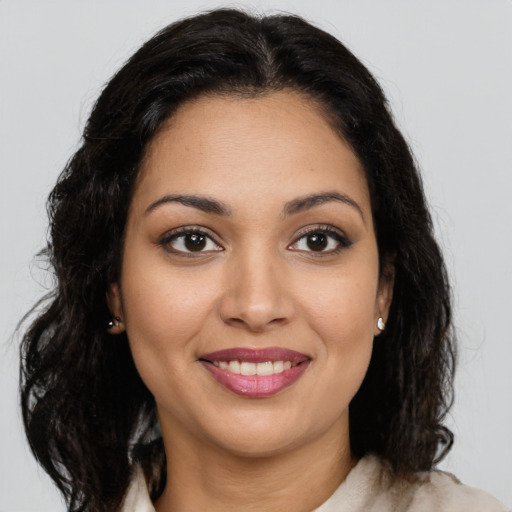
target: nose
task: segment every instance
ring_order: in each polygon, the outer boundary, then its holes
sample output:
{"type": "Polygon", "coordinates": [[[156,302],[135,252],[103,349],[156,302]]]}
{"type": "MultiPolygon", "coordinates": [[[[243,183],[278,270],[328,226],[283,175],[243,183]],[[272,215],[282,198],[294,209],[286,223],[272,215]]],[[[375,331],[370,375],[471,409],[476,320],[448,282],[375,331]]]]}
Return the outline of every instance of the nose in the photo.
{"type": "Polygon", "coordinates": [[[220,315],[223,321],[227,324],[245,329],[252,332],[262,332],[280,325],[288,324],[294,314],[294,305],[286,278],[286,274],[275,257],[263,254],[261,250],[251,254],[246,253],[234,258],[230,266],[226,270],[225,286],[220,303],[220,315]]]}

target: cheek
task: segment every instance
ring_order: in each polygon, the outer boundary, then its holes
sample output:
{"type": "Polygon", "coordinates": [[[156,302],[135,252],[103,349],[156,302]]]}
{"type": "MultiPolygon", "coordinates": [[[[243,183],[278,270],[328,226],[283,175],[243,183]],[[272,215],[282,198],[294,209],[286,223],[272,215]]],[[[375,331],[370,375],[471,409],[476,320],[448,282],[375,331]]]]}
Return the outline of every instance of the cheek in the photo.
{"type": "Polygon", "coordinates": [[[371,272],[354,269],[346,272],[335,272],[320,279],[318,275],[315,281],[315,288],[307,293],[305,289],[298,293],[309,299],[302,302],[303,313],[306,317],[309,324],[321,340],[319,356],[325,360],[328,370],[337,376],[333,381],[337,387],[341,385],[347,389],[355,387],[355,393],[366,372],[372,352],[374,333],[377,282],[377,271],[371,272]]]}
{"type": "Polygon", "coordinates": [[[215,302],[213,294],[216,287],[210,285],[206,276],[190,276],[187,270],[177,271],[165,262],[150,260],[151,265],[141,263],[145,258],[133,251],[123,262],[123,273],[121,294],[123,299],[123,308],[127,334],[134,359],[143,379],[146,374],[160,371],[165,374],[165,368],[172,368],[174,372],[181,372],[185,369],[178,367],[179,362],[193,363],[196,357],[192,343],[210,313],[215,302]]]}
{"type": "Polygon", "coordinates": [[[378,279],[377,272],[358,272],[349,269],[338,272],[334,271],[321,276],[317,275],[315,279],[308,282],[303,283],[302,290],[297,291],[298,295],[307,299],[302,301],[303,307],[309,311],[310,322],[329,339],[337,339],[344,338],[348,341],[352,339],[355,341],[362,338],[368,338],[373,339],[377,294],[378,279]],[[315,282],[315,286],[311,288],[311,282],[315,282]]]}

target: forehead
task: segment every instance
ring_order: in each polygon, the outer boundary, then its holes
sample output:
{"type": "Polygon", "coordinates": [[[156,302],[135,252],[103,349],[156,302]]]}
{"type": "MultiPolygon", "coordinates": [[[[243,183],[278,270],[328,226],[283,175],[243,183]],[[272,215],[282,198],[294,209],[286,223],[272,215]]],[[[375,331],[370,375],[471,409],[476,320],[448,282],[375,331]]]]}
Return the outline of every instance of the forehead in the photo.
{"type": "Polygon", "coordinates": [[[335,190],[354,196],[355,201],[369,206],[368,188],[361,163],[345,141],[332,128],[316,102],[296,92],[284,91],[256,97],[206,96],[184,104],[165,124],[149,144],[141,169],[136,190],[137,199],[147,203],[158,199],[158,195],[174,193],[206,193],[234,204],[240,201],[285,201],[317,191],[335,190]]]}

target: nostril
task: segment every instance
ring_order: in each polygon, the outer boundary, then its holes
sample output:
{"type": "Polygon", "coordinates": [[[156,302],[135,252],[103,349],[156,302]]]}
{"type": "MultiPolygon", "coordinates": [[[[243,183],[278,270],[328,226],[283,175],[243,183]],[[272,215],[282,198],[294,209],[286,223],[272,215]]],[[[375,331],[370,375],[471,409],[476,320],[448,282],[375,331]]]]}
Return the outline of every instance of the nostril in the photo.
{"type": "Polygon", "coordinates": [[[224,320],[226,324],[236,327],[243,328],[249,331],[254,332],[262,332],[269,328],[276,327],[286,324],[288,320],[284,317],[275,318],[267,319],[269,318],[241,317],[232,317],[224,320]]]}
{"type": "Polygon", "coordinates": [[[283,317],[279,318],[276,318],[270,321],[269,324],[279,324],[286,323],[287,319],[283,317]]]}

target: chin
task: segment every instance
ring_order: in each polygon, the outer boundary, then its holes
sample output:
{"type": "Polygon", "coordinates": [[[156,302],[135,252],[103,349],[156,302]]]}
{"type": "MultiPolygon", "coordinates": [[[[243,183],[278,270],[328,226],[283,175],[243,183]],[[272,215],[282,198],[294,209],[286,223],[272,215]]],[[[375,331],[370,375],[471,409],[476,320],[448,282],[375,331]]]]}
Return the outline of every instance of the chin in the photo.
{"type": "Polygon", "coordinates": [[[242,436],[238,431],[237,436],[226,440],[220,447],[225,451],[236,457],[253,459],[264,458],[270,458],[283,455],[293,450],[304,443],[304,439],[286,435],[277,435],[274,433],[269,433],[268,430],[264,432],[257,432],[246,430],[242,436]]]}
{"type": "Polygon", "coordinates": [[[231,418],[224,424],[213,427],[212,422],[208,426],[208,435],[210,442],[216,445],[220,449],[237,457],[248,458],[269,458],[283,455],[308,444],[322,436],[325,431],[329,430],[329,425],[320,424],[316,421],[313,425],[301,422],[300,416],[289,415],[285,418],[276,416],[269,413],[263,417],[259,413],[257,418],[249,413],[242,418],[231,418]],[[226,429],[226,425],[230,426],[226,429]]]}

